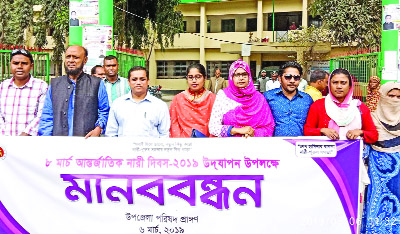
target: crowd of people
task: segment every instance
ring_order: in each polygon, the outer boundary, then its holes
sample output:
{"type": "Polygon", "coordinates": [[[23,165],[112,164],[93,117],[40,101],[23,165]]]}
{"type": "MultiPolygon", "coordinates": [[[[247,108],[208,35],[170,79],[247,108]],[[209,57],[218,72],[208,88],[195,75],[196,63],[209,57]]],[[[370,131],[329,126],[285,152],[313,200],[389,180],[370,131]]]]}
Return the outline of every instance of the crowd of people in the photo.
{"type": "MultiPolygon", "coordinates": [[[[367,189],[362,233],[379,233],[380,230],[399,227],[400,219],[400,173],[400,83],[388,82],[383,85],[378,77],[371,77],[368,84],[367,105],[353,98],[354,82],[350,73],[344,69],[336,69],[331,74],[320,70],[312,72],[309,85],[304,85],[302,66],[292,61],[281,66],[278,72],[273,72],[270,79],[261,78],[263,87],[259,93],[254,85],[249,65],[240,59],[232,63],[229,70],[228,85],[221,76],[221,69],[216,69],[215,76],[206,88],[207,76],[205,66],[195,63],[187,68],[186,77],[188,88],[174,97],[169,107],[164,101],[150,95],[147,91],[149,80],[146,68],[139,66],[131,67],[128,79],[118,76],[118,59],[113,56],[105,56],[103,66],[94,66],[91,75],[83,73],[83,67],[88,59],[88,51],[81,46],[73,45],[66,50],[64,64],[66,75],[51,79],[50,86],[30,74],[34,62],[31,54],[26,49],[17,49],[11,52],[11,70],[13,77],[0,83],[0,122],[1,136],[76,136],[93,137],[103,135],[107,137],[220,137],[325,136],[331,140],[353,140],[362,138],[366,144],[365,153],[369,160],[369,175],[372,184],[367,189]],[[329,91],[324,98],[322,93],[327,87],[329,91]]],[[[262,71],[262,75],[266,77],[266,71],[262,71]]]]}

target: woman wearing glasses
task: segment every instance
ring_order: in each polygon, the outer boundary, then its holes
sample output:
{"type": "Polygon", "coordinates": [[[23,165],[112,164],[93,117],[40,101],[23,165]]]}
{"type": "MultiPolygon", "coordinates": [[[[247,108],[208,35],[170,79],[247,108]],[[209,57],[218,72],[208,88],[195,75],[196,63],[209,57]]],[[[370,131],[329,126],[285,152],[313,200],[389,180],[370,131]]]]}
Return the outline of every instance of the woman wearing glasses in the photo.
{"type": "Polygon", "coordinates": [[[368,107],[357,99],[353,99],[353,84],[350,73],[346,70],[340,68],[333,71],[330,76],[328,81],[329,93],[326,98],[318,100],[311,105],[304,129],[305,136],[319,136],[323,135],[332,140],[354,140],[359,137],[363,137],[366,143],[374,143],[378,138],[378,133],[371,117],[368,107]]]}
{"type": "Polygon", "coordinates": [[[208,125],[210,119],[211,111],[213,105],[216,97],[216,95],[204,88],[207,77],[206,75],[206,71],[203,65],[199,64],[192,64],[187,68],[186,75],[189,88],[174,97],[171,103],[170,108],[171,125],[170,132],[170,137],[191,137],[193,130],[197,130],[207,137],[210,136],[208,125]]]}
{"type": "Polygon", "coordinates": [[[255,88],[253,84],[249,65],[245,62],[239,59],[231,65],[229,73],[229,86],[223,90],[219,91],[214,105],[212,110],[209,128],[212,135],[223,137],[229,137],[233,136],[238,137],[263,137],[272,136],[275,124],[268,104],[263,96],[255,88]]]}

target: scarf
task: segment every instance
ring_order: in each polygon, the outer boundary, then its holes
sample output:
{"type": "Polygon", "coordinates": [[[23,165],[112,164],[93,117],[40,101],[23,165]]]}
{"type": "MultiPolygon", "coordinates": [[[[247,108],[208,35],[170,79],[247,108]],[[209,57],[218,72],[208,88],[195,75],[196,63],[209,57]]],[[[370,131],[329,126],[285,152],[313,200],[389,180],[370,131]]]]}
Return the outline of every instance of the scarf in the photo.
{"type": "Polygon", "coordinates": [[[330,89],[330,85],[332,77],[332,75],[330,75],[328,83],[329,93],[325,99],[325,106],[327,114],[331,119],[329,122],[328,127],[336,130],[339,134],[340,139],[347,139],[346,135],[349,130],[357,129],[361,129],[362,125],[361,118],[361,114],[358,107],[362,103],[358,100],[353,98],[354,82],[351,83],[353,84],[350,88],[343,102],[339,102],[333,95],[330,89]]]}
{"type": "Polygon", "coordinates": [[[400,83],[392,82],[388,82],[381,86],[380,91],[380,99],[379,99],[376,111],[372,114],[373,120],[375,124],[378,131],[379,135],[378,141],[372,145],[373,149],[383,152],[392,153],[396,152],[400,152],[400,99],[387,97],[387,94],[393,89],[400,89],[400,83]]]}
{"type": "Polygon", "coordinates": [[[241,104],[235,108],[227,112],[223,117],[223,123],[226,125],[231,125],[238,128],[249,126],[256,130],[254,135],[257,137],[264,137],[266,133],[264,127],[273,123],[273,119],[272,115],[267,115],[266,113],[269,109],[267,102],[263,95],[256,90],[253,84],[250,68],[248,64],[240,59],[232,63],[229,72],[229,86],[223,90],[227,97],[241,104]],[[233,81],[233,77],[235,72],[239,68],[243,68],[249,75],[249,82],[248,86],[244,88],[240,88],[236,87],[233,81]]]}
{"type": "Polygon", "coordinates": [[[378,82],[379,84],[377,88],[376,89],[372,89],[370,84],[369,83],[367,89],[367,93],[366,102],[367,106],[371,112],[371,113],[375,111],[377,107],[378,102],[380,95],[380,94],[379,90],[381,86],[381,82],[380,78],[376,76],[372,76],[371,78],[370,76],[370,82],[373,80],[378,82]]]}

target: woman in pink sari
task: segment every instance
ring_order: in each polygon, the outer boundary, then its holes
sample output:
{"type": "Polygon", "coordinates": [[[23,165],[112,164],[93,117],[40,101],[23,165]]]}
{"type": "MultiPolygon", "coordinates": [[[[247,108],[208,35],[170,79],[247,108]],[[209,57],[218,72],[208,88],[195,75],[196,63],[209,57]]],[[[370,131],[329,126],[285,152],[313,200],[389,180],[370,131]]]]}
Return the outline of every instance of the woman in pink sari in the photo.
{"type": "Polygon", "coordinates": [[[238,137],[267,137],[272,136],[274,129],[275,123],[268,104],[262,94],[257,92],[253,84],[249,65],[245,62],[239,59],[231,65],[229,73],[229,86],[223,90],[219,91],[211,113],[209,128],[211,134],[220,137],[229,137],[233,136],[238,137]]]}

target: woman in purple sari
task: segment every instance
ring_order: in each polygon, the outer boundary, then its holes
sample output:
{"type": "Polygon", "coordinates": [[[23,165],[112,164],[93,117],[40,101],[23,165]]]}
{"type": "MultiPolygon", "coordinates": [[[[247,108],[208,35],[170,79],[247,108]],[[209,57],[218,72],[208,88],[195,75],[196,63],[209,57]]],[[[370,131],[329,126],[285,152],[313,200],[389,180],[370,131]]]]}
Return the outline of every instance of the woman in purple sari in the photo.
{"type": "Polygon", "coordinates": [[[267,137],[272,136],[274,129],[275,123],[268,104],[262,94],[257,92],[253,84],[249,65],[240,59],[231,64],[229,75],[229,86],[223,90],[220,90],[217,95],[212,111],[209,124],[209,130],[212,135],[222,137],[229,137],[233,136],[238,137],[267,137]]]}

